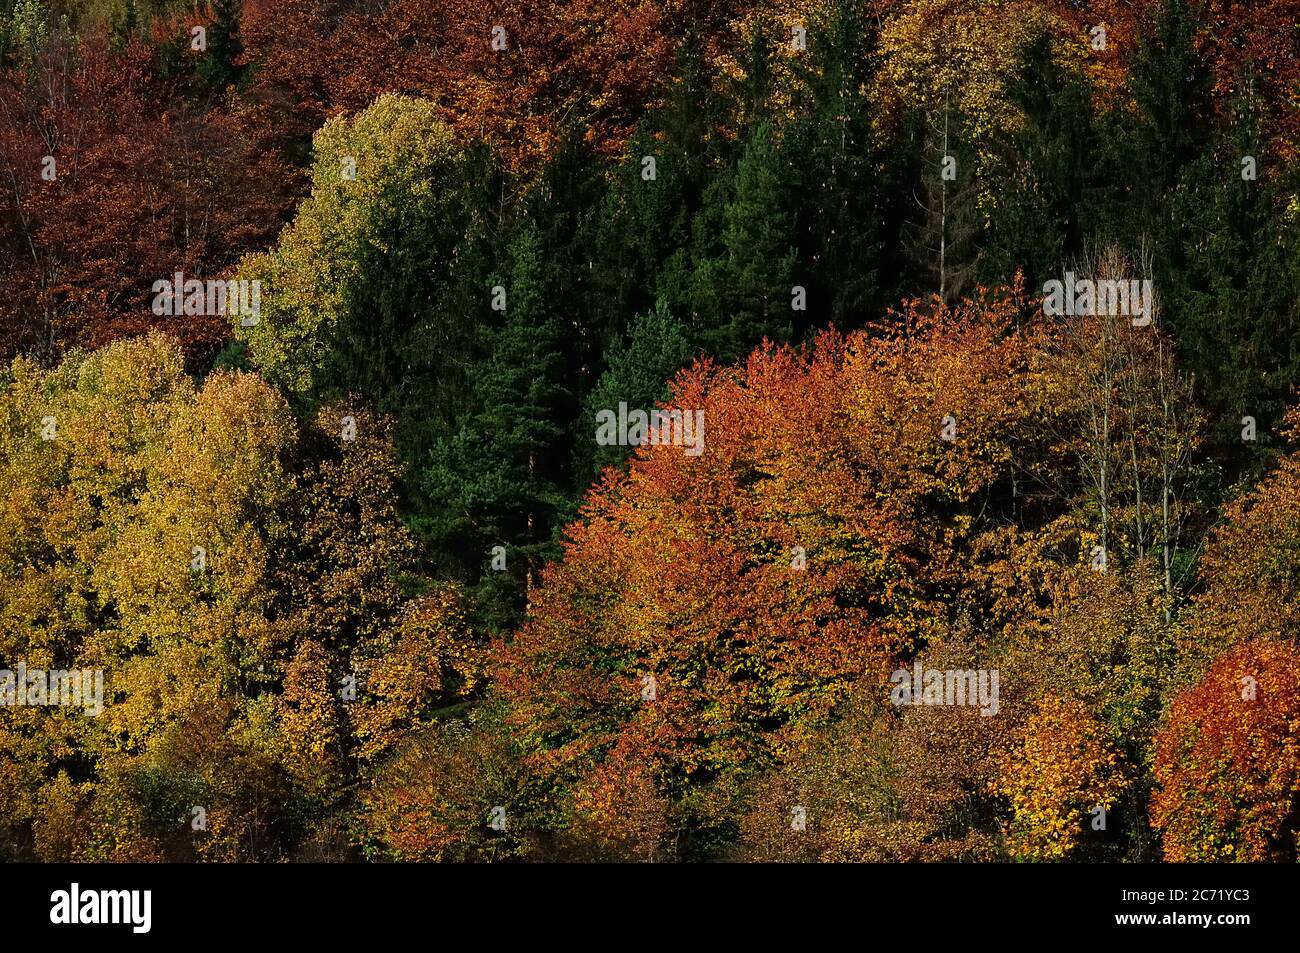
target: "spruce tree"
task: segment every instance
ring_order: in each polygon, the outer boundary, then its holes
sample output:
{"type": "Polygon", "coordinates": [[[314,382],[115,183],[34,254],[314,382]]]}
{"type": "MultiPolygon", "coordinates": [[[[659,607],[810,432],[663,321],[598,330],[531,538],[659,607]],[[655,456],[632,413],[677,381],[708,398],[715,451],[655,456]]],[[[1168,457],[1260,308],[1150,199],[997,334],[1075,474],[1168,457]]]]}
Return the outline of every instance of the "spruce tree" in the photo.
{"type": "Polygon", "coordinates": [[[946,97],[943,107],[919,117],[918,177],[913,193],[915,210],[903,233],[916,277],[913,293],[938,295],[944,302],[953,303],[968,289],[979,261],[983,219],[978,204],[978,185],[975,175],[974,153],[964,138],[964,124],[959,110],[946,97]]]}
{"type": "Polygon", "coordinates": [[[1241,463],[1280,444],[1280,427],[1292,385],[1300,373],[1300,338],[1296,331],[1300,310],[1294,293],[1300,274],[1300,233],[1285,207],[1294,191],[1296,177],[1265,144],[1259,128],[1259,103],[1249,66],[1239,78],[1229,112],[1212,148],[1188,167],[1174,203],[1172,228],[1183,237],[1180,269],[1173,275],[1167,300],[1185,365],[1196,379],[1197,390],[1210,411],[1209,431],[1217,447],[1241,463]],[[1255,418],[1257,439],[1242,441],[1243,417],[1255,418]]]}
{"type": "Polygon", "coordinates": [[[1095,180],[1096,146],[1091,90],[1084,76],[1059,64],[1053,57],[1051,37],[1042,36],[1025,51],[1021,67],[1011,86],[1011,96],[1025,118],[1021,126],[991,145],[998,154],[1005,177],[994,190],[997,200],[990,217],[989,235],[978,270],[981,283],[990,285],[1010,283],[1018,269],[1023,272],[1028,290],[1040,289],[1044,281],[1059,276],[1064,263],[1084,256],[1085,236],[1092,224],[1090,185],[1095,180]]]}
{"type": "Polygon", "coordinates": [[[723,215],[723,246],[726,260],[720,269],[726,313],[724,325],[704,330],[702,337],[707,347],[723,360],[737,361],[764,338],[787,341],[791,333],[791,291],[796,259],[791,240],[790,218],[785,206],[786,178],[771,123],[762,120],[753,127],[737,168],[732,195],[723,215]]]}
{"type": "Polygon", "coordinates": [[[880,311],[888,301],[878,285],[887,234],[895,236],[899,217],[882,195],[881,183],[894,174],[884,165],[871,131],[872,106],[868,98],[874,72],[877,27],[861,5],[847,0],[836,0],[807,24],[807,50],[793,57],[796,82],[792,105],[793,118],[783,137],[782,152],[791,174],[793,195],[791,225],[799,263],[799,282],[808,289],[808,311],[795,315],[797,336],[832,320],[841,328],[856,326],[880,311]]]}
{"type": "Polygon", "coordinates": [[[601,326],[621,330],[632,315],[651,309],[662,296],[688,323],[695,324],[692,290],[691,247],[696,230],[695,217],[719,168],[725,164],[720,135],[722,112],[699,39],[691,33],[683,44],[676,80],[669,86],[663,105],[643,119],[631,137],[622,159],[613,171],[597,231],[596,280],[602,313],[601,326]]]}
{"type": "Polygon", "coordinates": [[[464,418],[454,434],[436,445],[421,484],[433,511],[424,528],[443,552],[454,555],[460,570],[479,590],[481,610],[487,623],[496,629],[514,622],[543,557],[548,554],[557,519],[567,508],[565,453],[555,451],[565,431],[564,407],[570,399],[565,386],[561,327],[540,230],[534,223],[524,222],[511,245],[504,319],[491,335],[492,356],[476,370],[472,385],[476,410],[464,418]],[[492,567],[494,548],[505,560],[505,570],[492,567]]]}
{"type": "Polygon", "coordinates": [[[603,410],[617,411],[620,402],[626,403],[629,409],[649,410],[669,396],[669,382],[676,372],[689,364],[693,353],[682,325],[671,314],[665,302],[660,301],[654,310],[637,316],[624,337],[614,343],[607,351],[608,367],[586,399],[576,447],[580,473],[597,476],[604,467],[620,464],[627,456],[631,448],[616,446],[598,446],[594,439],[597,414],[603,410]]]}

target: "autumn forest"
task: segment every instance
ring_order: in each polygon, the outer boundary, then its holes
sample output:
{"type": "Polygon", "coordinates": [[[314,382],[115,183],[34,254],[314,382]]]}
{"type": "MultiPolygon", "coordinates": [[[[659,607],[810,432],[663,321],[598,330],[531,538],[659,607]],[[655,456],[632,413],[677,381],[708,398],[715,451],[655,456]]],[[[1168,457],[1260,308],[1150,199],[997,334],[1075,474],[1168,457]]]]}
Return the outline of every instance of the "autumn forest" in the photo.
{"type": "Polygon", "coordinates": [[[1300,0],[0,0],[0,859],[19,861],[936,861],[1297,861],[1300,842],[1300,0]]]}

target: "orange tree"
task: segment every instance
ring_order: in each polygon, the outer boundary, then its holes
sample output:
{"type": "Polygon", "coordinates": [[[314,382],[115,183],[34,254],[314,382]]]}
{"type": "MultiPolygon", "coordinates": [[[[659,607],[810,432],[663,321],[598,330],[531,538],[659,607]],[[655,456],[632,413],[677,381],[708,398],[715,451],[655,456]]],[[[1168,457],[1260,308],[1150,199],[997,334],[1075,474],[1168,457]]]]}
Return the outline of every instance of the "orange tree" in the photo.
{"type": "Polygon", "coordinates": [[[1162,833],[1166,861],[1294,861],[1297,856],[1297,833],[1300,823],[1300,654],[1288,643],[1260,641],[1235,647],[1224,653],[1197,684],[1175,699],[1167,725],[1159,736],[1155,771],[1160,787],[1152,802],[1152,822],[1162,833]]]}
{"type": "Polygon", "coordinates": [[[673,850],[668,831],[687,855],[733,836],[736,786],[793,750],[861,677],[879,682],[894,660],[930,639],[970,591],[990,593],[1003,566],[980,543],[993,533],[992,514],[1009,492],[1014,459],[1029,470],[1039,430],[1034,331],[1016,329],[1017,303],[1007,295],[953,310],[912,304],[878,335],[824,333],[808,351],[762,348],[735,370],[699,364],[676,379],[671,407],[704,414],[704,451],[696,457],[673,445],[643,446],[626,474],[608,471],[569,530],[563,559],[549,568],[524,626],[500,652],[494,673],[529,768],[538,780],[534,819],[543,826],[618,831],[609,847],[640,857],[673,850]]]}

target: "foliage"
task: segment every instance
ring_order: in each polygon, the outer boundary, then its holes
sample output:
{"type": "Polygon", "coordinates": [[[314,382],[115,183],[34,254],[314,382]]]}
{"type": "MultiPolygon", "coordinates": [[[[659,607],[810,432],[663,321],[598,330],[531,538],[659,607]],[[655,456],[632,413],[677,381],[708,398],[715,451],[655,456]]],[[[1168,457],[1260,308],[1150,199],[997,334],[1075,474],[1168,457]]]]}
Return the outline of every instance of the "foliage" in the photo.
{"type": "Polygon", "coordinates": [[[1288,449],[1300,349],[1295,0],[724,0],[541,0],[535,3],[108,0],[0,0],[0,664],[104,671],[105,710],[5,705],[0,711],[0,854],[17,860],[674,860],[889,861],[1295,859],[1297,459],[1288,449]],[[1001,675],[997,714],[959,703],[902,705],[890,675],[916,667],[1001,675]],[[155,284],[175,277],[257,282],[259,314],[156,314],[155,284]],[[1069,271],[1079,279],[1151,282],[1150,323],[1107,309],[1052,314],[1043,297],[1069,271]],[[622,407],[692,422],[694,441],[596,440],[599,420],[622,407]]]}
{"type": "Polygon", "coordinates": [[[572,784],[582,791],[608,757],[646,761],[688,817],[719,812],[709,798],[774,760],[824,717],[863,671],[882,673],[890,658],[933,634],[959,578],[984,571],[958,555],[989,527],[966,510],[1007,473],[1015,435],[1031,431],[1029,337],[1009,332],[1006,301],[927,316],[910,311],[904,329],[885,337],[825,335],[807,355],[785,349],[754,352],[742,371],[725,372],[704,363],[678,377],[669,407],[704,412],[707,452],[695,458],[672,446],[642,447],[625,476],[609,472],[584,505],[583,520],[570,526],[563,560],[549,568],[527,621],[498,659],[497,683],[511,703],[532,761],[562,797],[572,784]],[[945,444],[938,408],[957,414],[964,439],[945,444]],[[640,701],[644,678],[658,685],[654,703],[640,701]],[[805,552],[808,568],[798,570],[796,546],[805,552]],[[1007,402],[1009,379],[1022,400],[1007,402]]]}
{"type": "Polygon", "coordinates": [[[1166,861],[1294,861],[1297,855],[1300,770],[1295,744],[1297,716],[1300,712],[1300,658],[1290,643],[1252,642],[1233,648],[1216,660],[1199,683],[1174,699],[1168,723],[1159,736],[1155,772],[1160,786],[1151,803],[1152,822],[1162,833],[1166,861]]]}
{"type": "Polygon", "coordinates": [[[1012,819],[1010,826],[1011,851],[1015,856],[1059,860],[1075,848],[1095,810],[1111,811],[1123,786],[1118,760],[1105,731],[1081,702],[1066,698],[1044,698],[1008,752],[997,789],[1011,801],[1012,819]]]}
{"type": "Polygon", "coordinates": [[[412,599],[398,583],[410,565],[411,541],[394,515],[392,450],[373,418],[361,418],[361,441],[342,441],[327,414],[319,423],[331,435],[301,435],[283,398],[252,373],[221,372],[197,385],[183,373],[181,351],[167,338],[152,336],[73,356],[48,373],[19,358],[4,376],[3,533],[0,659],[6,668],[101,670],[104,678],[102,716],[67,707],[5,709],[3,791],[7,841],[46,859],[272,858],[305,839],[357,773],[356,756],[368,758],[434,720],[439,706],[465,697],[476,686],[478,658],[455,593],[439,588],[412,599]],[[362,675],[353,702],[342,691],[347,673],[362,675]],[[206,827],[191,828],[193,808],[203,808],[206,827]]]}

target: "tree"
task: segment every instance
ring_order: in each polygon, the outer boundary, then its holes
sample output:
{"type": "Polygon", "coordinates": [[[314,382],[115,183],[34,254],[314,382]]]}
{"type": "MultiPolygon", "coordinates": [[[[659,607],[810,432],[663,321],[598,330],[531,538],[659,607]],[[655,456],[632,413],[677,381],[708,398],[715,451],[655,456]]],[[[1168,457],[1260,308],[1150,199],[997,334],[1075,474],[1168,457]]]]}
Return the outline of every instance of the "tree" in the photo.
{"type": "Polygon", "coordinates": [[[808,51],[794,58],[793,117],[783,132],[782,156],[793,165],[794,193],[791,226],[797,248],[801,280],[809,289],[809,312],[796,315],[796,335],[829,319],[839,328],[853,329],[885,305],[881,291],[884,237],[894,233],[897,212],[886,197],[897,167],[884,160],[871,128],[873,106],[869,93],[873,86],[877,57],[877,30],[861,3],[835,2],[813,18],[808,28],[808,51]]]}
{"type": "Polygon", "coordinates": [[[782,165],[771,125],[760,121],[752,130],[736,169],[733,191],[723,213],[722,245],[725,257],[719,274],[709,276],[722,282],[723,324],[719,327],[701,329],[701,339],[723,360],[734,361],[765,338],[776,342],[790,338],[795,252],[790,243],[789,217],[783,199],[782,165]]]}
{"type": "Polygon", "coordinates": [[[975,165],[971,151],[963,142],[962,122],[946,97],[941,110],[921,117],[919,182],[914,191],[915,200],[914,219],[905,226],[904,233],[914,265],[921,277],[921,285],[914,291],[935,294],[943,303],[951,304],[960,296],[979,264],[979,239],[984,223],[977,204],[979,186],[974,174],[975,165]]]}
{"type": "Polygon", "coordinates": [[[357,393],[383,413],[401,412],[397,441],[408,459],[418,457],[465,407],[465,362],[477,352],[476,322],[490,314],[491,288],[485,269],[493,227],[484,191],[492,176],[458,148],[430,102],[388,94],[356,117],[331,120],[316,134],[311,197],[304,201],[272,251],[245,259],[238,277],[262,282],[261,317],[255,326],[238,328],[258,369],[308,407],[357,393]]]}
{"type": "Polygon", "coordinates": [[[21,358],[4,373],[0,395],[0,527],[4,540],[0,553],[0,657],[8,667],[101,671],[103,708],[98,713],[53,706],[20,707],[4,722],[0,801],[5,806],[4,853],[52,860],[269,859],[287,856],[334,825],[367,760],[432,724],[442,708],[464,700],[477,688],[478,643],[466,626],[458,594],[416,576],[408,533],[395,517],[396,464],[382,425],[359,413],[358,440],[349,440],[328,416],[305,438],[282,396],[252,373],[216,372],[198,384],[186,375],[176,341],[153,335],[70,356],[48,372],[21,358]]]}
{"type": "MultiPolygon", "coordinates": [[[[891,687],[866,678],[835,710],[834,717],[805,743],[789,752],[782,764],[752,785],[741,825],[740,855],[750,861],[893,862],[989,861],[1003,858],[997,802],[992,793],[1000,751],[1007,747],[1006,711],[987,718],[971,707],[894,707],[888,704],[891,687]]],[[[944,643],[917,656],[927,668],[983,666],[977,645],[956,630],[945,633],[944,643]]]]}
{"type": "Polygon", "coordinates": [[[1002,198],[990,212],[988,238],[982,254],[978,276],[986,283],[1008,283],[1019,270],[1029,288],[1038,288],[1060,272],[1062,263],[1083,257],[1085,241],[1091,230],[1099,160],[1094,99],[1098,94],[1086,73],[1058,61],[1051,36],[1043,34],[1024,49],[1021,68],[1009,84],[1008,94],[1023,116],[1023,122],[1010,129],[998,131],[990,145],[1002,175],[995,185],[1002,198]]]}
{"type": "Polygon", "coordinates": [[[1102,725],[1093,717],[1084,704],[1071,698],[1045,697],[1023,728],[1014,746],[1009,749],[997,787],[1011,802],[1012,818],[1009,829],[1013,855],[1038,859],[1061,859],[1076,848],[1095,809],[1112,810],[1125,784],[1115,750],[1102,725]]]}
{"type": "MultiPolygon", "coordinates": [[[[1212,660],[1225,650],[1251,641],[1291,639],[1300,628],[1296,607],[1298,571],[1296,553],[1300,551],[1300,520],[1296,519],[1300,502],[1300,459],[1294,451],[1281,458],[1274,471],[1225,507],[1223,518],[1210,536],[1198,566],[1204,586],[1194,599],[1188,643],[1183,647],[1185,676],[1189,680],[1199,677],[1212,660]]],[[[1294,409],[1287,416],[1287,435],[1291,435],[1300,419],[1294,409]]]]}
{"type": "Polygon", "coordinates": [[[556,296],[545,261],[541,234],[534,225],[524,224],[512,245],[504,322],[492,337],[490,357],[473,380],[474,411],[462,419],[454,435],[437,444],[421,484],[435,511],[426,530],[443,546],[467,553],[464,571],[483,580],[492,620],[503,624],[519,612],[519,596],[528,597],[534,572],[565,506],[566,463],[571,454],[560,443],[567,395],[556,296]],[[501,547],[505,566],[485,570],[494,547],[501,547]]]}
{"type": "Polygon", "coordinates": [[[692,331],[693,338],[721,322],[716,288],[700,286],[695,279],[720,253],[722,210],[729,185],[730,149],[718,133],[724,121],[723,100],[717,93],[698,36],[692,33],[678,58],[675,81],[667,91],[661,105],[640,122],[611,174],[596,245],[598,265],[595,290],[614,310],[601,325],[613,329],[621,328],[629,316],[651,309],[660,298],[692,331]]]}
{"type": "Polygon", "coordinates": [[[666,409],[704,413],[704,451],[696,456],[673,444],[640,447],[625,476],[611,473],[586,499],[581,520],[568,526],[563,560],[549,566],[523,626],[497,658],[493,674],[546,796],[537,822],[568,829],[579,811],[592,823],[613,823],[620,790],[636,798],[652,842],[623,847],[643,857],[658,850],[655,791],[668,797],[667,814],[687,857],[718,851],[734,834],[733,791],[821,721],[864,671],[880,679],[892,659],[936,632],[963,580],[987,570],[957,556],[982,533],[979,499],[1007,475],[1012,441],[1031,438],[1030,399],[1007,401],[1007,394],[1028,394],[1028,337],[1010,331],[1012,308],[1004,301],[926,316],[912,309],[895,333],[882,337],[825,335],[808,355],[782,349],[756,351],[743,368],[722,371],[706,363],[679,375],[666,409]],[[641,780],[625,789],[609,783],[606,757],[642,764],[641,780]],[[946,413],[956,414],[963,437],[949,444],[940,434],[946,413]]]}
{"type": "Polygon", "coordinates": [[[409,862],[477,861],[506,860],[520,856],[530,847],[520,827],[520,806],[528,801],[527,779],[508,731],[500,723],[499,706],[488,705],[471,720],[452,720],[409,737],[379,766],[372,781],[361,794],[359,816],[364,832],[363,849],[368,857],[409,862]]]}
{"type": "Polygon", "coordinates": [[[689,364],[693,354],[683,327],[668,311],[666,304],[660,301],[655,310],[635,317],[625,338],[617,341],[606,350],[608,366],[586,399],[576,447],[578,458],[587,464],[582,470],[597,476],[605,467],[622,463],[628,454],[628,448],[612,445],[597,445],[593,438],[597,425],[597,415],[603,410],[616,410],[621,402],[631,408],[649,410],[668,397],[669,383],[677,372],[689,364]]]}
{"type": "MultiPolygon", "coordinates": [[[[892,120],[900,120],[914,107],[933,117],[950,109],[966,117],[972,142],[989,142],[997,131],[1015,128],[1020,122],[1017,104],[1008,93],[1024,51],[1046,34],[1052,36],[1059,53],[1076,61],[1082,56],[1083,36],[1069,36],[1064,22],[1048,8],[1022,0],[963,0],[954,4],[943,0],[928,0],[909,4],[885,22],[880,41],[882,64],[877,95],[892,120]]],[[[975,175],[988,183],[998,179],[983,164],[975,175]]]]}
{"type": "Polygon", "coordinates": [[[1167,724],[1159,736],[1155,771],[1160,787],[1151,803],[1152,823],[1162,833],[1166,861],[1294,862],[1297,854],[1297,825],[1300,821],[1300,763],[1294,746],[1294,726],[1300,711],[1300,657],[1291,643],[1251,642],[1232,648],[1216,659],[1202,680],[1174,700],[1167,724]]]}
{"type": "Polygon", "coordinates": [[[1065,412],[1051,422],[1080,465],[1072,473],[1083,480],[1064,491],[1074,498],[1095,539],[1097,568],[1108,568],[1119,561],[1158,557],[1169,599],[1184,585],[1190,568],[1180,552],[1188,528],[1198,521],[1190,491],[1202,474],[1194,459],[1204,421],[1187,384],[1176,368],[1172,344],[1160,329],[1164,303],[1157,293],[1150,262],[1134,263],[1112,246],[1072,268],[1079,281],[1114,282],[1145,295],[1141,282],[1150,282],[1150,314],[1140,315],[1141,305],[1095,307],[1096,314],[1058,314],[1051,317],[1056,334],[1049,350],[1054,403],[1065,412]]]}
{"type": "Polygon", "coordinates": [[[576,118],[591,130],[592,141],[603,155],[617,153],[643,114],[671,85],[678,51],[695,36],[703,54],[715,58],[736,44],[729,27],[739,18],[743,3],[653,2],[611,5],[590,0],[533,2],[525,11],[510,4],[483,5],[462,0],[403,0],[375,9],[348,10],[308,3],[292,5],[248,2],[240,25],[254,82],[249,96],[269,106],[268,125],[299,108],[304,112],[283,134],[310,132],[332,111],[361,111],[382,91],[402,91],[438,102],[438,115],[466,138],[502,145],[508,167],[536,168],[563,135],[566,117],[576,118]],[[493,27],[503,28],[502,48],[493,48],[493,27]],[[635,61],[628,61],[628,50],[638,51],[635,61]]]}
{"type": "Polygon", "coordinates": [[[0,73],[0,163],[6,192],[0,226],[0,353],[8,357],[21,350],[50,363],[71,346],[94,346],[162,327],[183,341],[192,364],[208,362],[230,335],[225,317],[217,315],[160,316],[153,311],[155,281],[170,280],[177,271],[199,280],[222,278],[243,252],[268,240],[278,227],[285,202],[286,170],[274,157],[258,152],[248,140],[239,116],[220,110],[199,112],[180,99],[177,85],[154,77],[156,53],[138,39],[114,51],[103,37],[90,36],[83,43],[60,33],[29,65],[0,73]]]}
{"type": "Polygon", "coordinates": [[[1239,459],[1249,454],[1257,466],[1265,454],[1276,450],[1289,388],[1296,375],[1292,330],[1297,305],[1286,289],[1294,286],[1298,261],[1296,221],[1283,209],[1295,189],[1294,179],[1278,169],[1278,154],[1265,142],[1261,128],[1264,103],[1249,68],[1239,77],[1240,91],[1228,105],[1231,111],[1215,132],[1214,140],[1185,170],[1173,203],[1180,265],[1171,276],[1169,310],[1185,365],[1196,376],[1197,388],[1212,416],[1211,436],[1220,456],[1239,459]],[[1257,439],[1244,442],[1241,437],[1244,417],[1254,418],[1257,439]]]}

